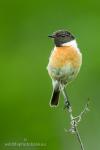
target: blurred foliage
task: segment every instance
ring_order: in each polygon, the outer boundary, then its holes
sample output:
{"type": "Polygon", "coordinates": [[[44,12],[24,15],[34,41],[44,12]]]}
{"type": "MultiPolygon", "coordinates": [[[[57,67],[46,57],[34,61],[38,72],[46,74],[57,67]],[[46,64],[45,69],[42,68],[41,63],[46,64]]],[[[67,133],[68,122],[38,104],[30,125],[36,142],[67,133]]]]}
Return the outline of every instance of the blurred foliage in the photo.
{"type": "Polygon", "coordinates": [[[38,143],[42,142],[48,145],[45,147],[30,147],[29,149],[40,150],[45,149],[52,150],[76,150],[80,149],[79,145],[74,136],[65,133],[64,128],[69,128],[69,123],[66,114],[63,110],[63,99],[61,95],[59,107],[55,109],[49,107],[49,102],[52,90],[51,81],[48,75],[46,68],[51,50],[53,47],[53,42],[46,36],[49,34],[58,29],[67,29],[75,34],[80,48],[83,54],[83,64],[79,75],[75,81],[69,85],[67,89],[70,100],[73,106],[74,113],[77,115],[79,113],[89,97],[91,101],[90,106],[91,111],[84,118],[79,127],[85,148],[89,150],[100,150],[100,141],[99,143],[100,135],[100,122],[99,118],[100,110],[99,108],[100,104],[99,100],[100,96],[100,58],[99,60],[100,52],[100,7],[100,1],[98,0],[93,1],[89,0],[79,1],[81,0],[71,1],[65,1],[67,0],[60,1],[54,0],[48,1],[42,0],[44,1],[28,0],[30,1],[19,0],[11,1],[13,0],[5,1],[0,0],[0,5],[0,74],[0,143],[0,149],[4,150],[8,149],[12,150],[17,149],[24,150],[28,147],[9,147],[5,146],[5,143],[12,142],[23,142],[24,140],[28,142],[38,143]]]}

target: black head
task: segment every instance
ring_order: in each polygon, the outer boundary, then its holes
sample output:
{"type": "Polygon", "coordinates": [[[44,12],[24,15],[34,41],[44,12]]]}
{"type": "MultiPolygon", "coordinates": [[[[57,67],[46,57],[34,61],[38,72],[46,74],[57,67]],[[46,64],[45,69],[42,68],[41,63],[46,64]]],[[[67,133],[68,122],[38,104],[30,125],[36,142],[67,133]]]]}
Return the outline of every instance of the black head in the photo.
{"type": "Polygon", "coordinates": [[[69,42],[75,39],[75,38],[70,32],[63,30],[59,30],[53,33],[53,34],[48,36],[48,37],[53,38],[54,38],[54,42],[57,47],[63,46],[62,45],[62,44],[69,42]]]}

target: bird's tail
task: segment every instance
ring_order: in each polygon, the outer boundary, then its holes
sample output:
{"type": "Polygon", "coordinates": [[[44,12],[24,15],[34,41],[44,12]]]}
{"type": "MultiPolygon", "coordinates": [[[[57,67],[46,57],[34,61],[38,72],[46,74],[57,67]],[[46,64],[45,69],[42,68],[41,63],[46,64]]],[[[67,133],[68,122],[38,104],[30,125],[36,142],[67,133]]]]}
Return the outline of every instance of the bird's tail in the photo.
{"type": "Polygon", "coordinates": [[[58,104],[60,92],[59,88],[58,90],[56,89],[57,90],[53,90],[53,92],[50,103],[51,106],[57,106],[58,104]]]}

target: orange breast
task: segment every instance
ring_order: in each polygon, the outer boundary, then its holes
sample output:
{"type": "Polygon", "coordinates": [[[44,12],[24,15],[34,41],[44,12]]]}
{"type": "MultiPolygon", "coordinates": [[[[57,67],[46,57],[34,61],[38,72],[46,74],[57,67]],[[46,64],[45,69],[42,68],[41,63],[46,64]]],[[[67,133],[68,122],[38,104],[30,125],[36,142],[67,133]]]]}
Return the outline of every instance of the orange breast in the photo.
{"type": "Polygon", "coordinates": [[[76,50],[77,49],[71,46],[64,46],[62,47],[55,47],[54,51],[52,53],[50,58],[50,62],[49,62],[51,66],[55,67],[56,68],[57,67],[58,68],[62,67],[67,64],[70,63],[75,67],[79,67],[81,64],[81,53],[76,50]]]}

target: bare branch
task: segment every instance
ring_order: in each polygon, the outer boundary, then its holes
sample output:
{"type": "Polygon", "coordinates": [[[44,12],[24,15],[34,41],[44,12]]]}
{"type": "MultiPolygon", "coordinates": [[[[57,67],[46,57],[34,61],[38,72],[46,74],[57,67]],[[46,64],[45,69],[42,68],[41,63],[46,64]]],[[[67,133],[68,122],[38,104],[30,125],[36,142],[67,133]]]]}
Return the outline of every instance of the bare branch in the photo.
{"type": "Polygon", "coordinates": [[[76,135],[76,136],[81,148],[81,150],[84,150],[83,142],[82,142],[79,131],[78,130],[78,125],[81,120],[83,115],[88,111],[89,111],[88,107],[89,103],[89,99],[88,101],[84,108],[78,116],[74,117],[72,113],[72,107],[68,99],[68,96],[67,96],[65,88],[61,85],[61,90],[64,97],[64,102],[65,104],[64,109],[67,109],[69,113],[70,117],[70,121],[71,127],[68,131],[65,129],[66,132],[69,132],[76,135]]]}

